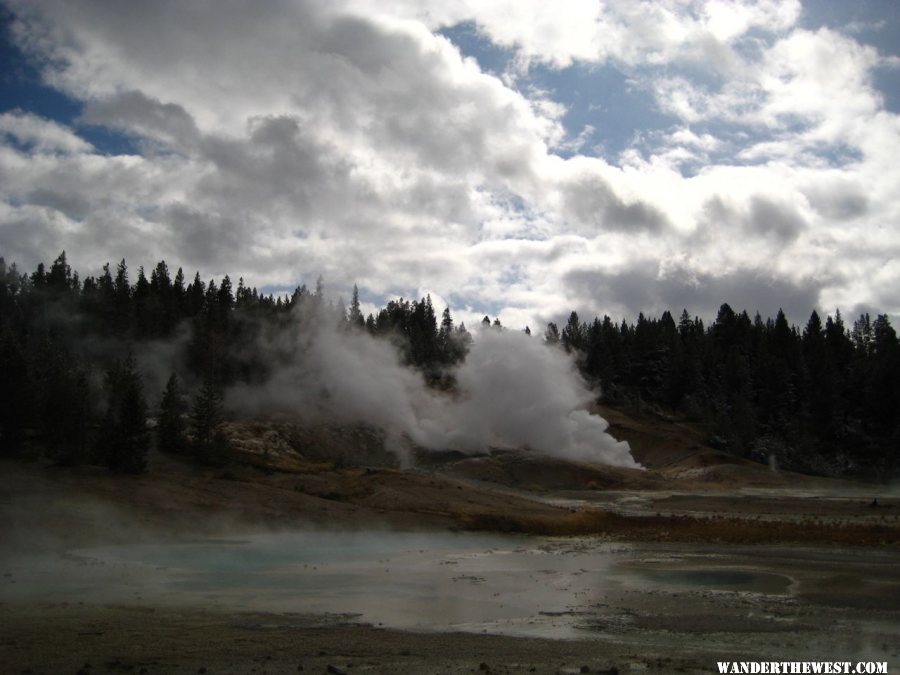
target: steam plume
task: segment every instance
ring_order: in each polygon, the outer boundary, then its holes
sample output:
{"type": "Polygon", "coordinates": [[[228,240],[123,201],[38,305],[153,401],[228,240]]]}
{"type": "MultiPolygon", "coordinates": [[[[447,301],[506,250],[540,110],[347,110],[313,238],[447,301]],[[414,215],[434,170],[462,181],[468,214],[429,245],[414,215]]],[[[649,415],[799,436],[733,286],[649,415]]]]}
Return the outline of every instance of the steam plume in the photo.
{"type": "Polygon", "coordinates": [[[419,374],[400,364],[398,353],[390,343],[361,332],[329,329],[320,325],[317,329],[269,336],[259,348],[274,356],[278,363],[265,386],[240,386],[229,392],[229,404],[252,413],[280,410],[312,419],[324,417],[348,423],[365,423],[385,430],[388,444],[399,450],[404,437],[428,449],[452,449],[474,454],[488,451],[490,447],[513,447],[560,458],[638,468],[626,442],[618,442],[606,433],[608,422],[583,408],[595,398],[577,372],[569,356],[517,331],[480,330],[464,363],[456,371],[457,393],[452,396],[426,388],[419,374]]]}

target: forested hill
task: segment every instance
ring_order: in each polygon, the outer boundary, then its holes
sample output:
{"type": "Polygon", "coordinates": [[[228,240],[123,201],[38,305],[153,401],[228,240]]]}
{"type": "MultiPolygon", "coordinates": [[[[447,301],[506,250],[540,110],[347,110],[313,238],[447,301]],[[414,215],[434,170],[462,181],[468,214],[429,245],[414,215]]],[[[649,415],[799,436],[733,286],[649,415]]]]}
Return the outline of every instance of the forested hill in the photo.
{"type": "MultiPolygon", "coordinates": [[[[453,387],[453,366],[465,357],[471,337],[463,325],[455,326],[449,308],[438,317],[429,299],[391,301],[375,315],[363,317],[355,289],[348,308],[325,302],[321,281],[313,291],[301,286],[288,296],[265,295],[225,276],[219,283],[202,281],[198,272],[189,283],[180,268],[173,276],[162,261],[148,275],[141,267],[132,283],[124,260],[114,270],[105,264],[102,276],[81,278],[70,269],[63,252],[52,264],[25,275],[0,259],[0,453],[44,451],[64,463],[98,462],[120,471],[141,472],[151,440],[146,423],[147,416],[158,417],[157,442],[168,448],[190,449],[200,461],[216,461],[223,441],[216,429],[221,421],[221,390],[235,384],[263,382],[277,365],[254,349],[259,342],[285,333],[296,340],[326,323],[339,330],[366,332],[395,344],[403,360],[435,387],[453,387]],[[168,385],[151,386],[132,355],[167,345],[168,385]],[[180,405],[187,389],[194,394],[189,412],[180,405]]],[[[606,403],[686,418],[707,428],[709,442],[735,454],[767,462],[773,454],[782,467],[833,475],[852,474],[888,480],[900,470],[900,344],[887,316],[860,316],[848,327],[838,312],[824,320],[814,311],[802,329],[792,325],[782,311],[774,318],[751,317],[724,304],[710,326],[683,311],[677,323],[670,312],[618,323],[606,317],[583,321],[573,312],[563,329],[549,323],[541,340],[573,354],[586,380],[597,386],[606,403]]],[[[498,319],[482,322],[504,331],[498,319]]]]}
{"type": "Polygon", "coordinates": [[[886,478],[900,471],[900,352],[897,335],[886,315],[861,315],[848,328],[838,311],[824,320],[814,310],[802,330],[791,324],[781,310],[774,319],[738,313],[724,303],[711,326],[683,311],[677,323],[667,310],[659,319],[641,316],[632,324],[613,322],[607,317],[582,323],[574,312],[561,332],[552,323],[545,334],[548,342],[558,342],[576,354],[584,377],[600,384],[606,403],[640,408],[647,403],[705,425],[711,445],[754,460],[768,461],[773,454],[781,466],[802,471],[832,475],[852,474],[886,478]]]}

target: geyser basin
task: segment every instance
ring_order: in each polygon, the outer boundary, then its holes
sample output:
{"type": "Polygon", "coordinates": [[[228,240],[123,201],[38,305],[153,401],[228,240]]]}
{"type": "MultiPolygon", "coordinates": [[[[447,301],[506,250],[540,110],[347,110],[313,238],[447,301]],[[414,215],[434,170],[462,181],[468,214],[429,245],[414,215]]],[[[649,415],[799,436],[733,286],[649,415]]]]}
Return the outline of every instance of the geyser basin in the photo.
{"type": "Polygon", "coordinates": [[[717,634],[716,645],[743,645],[748,633],[791,631],[803,636],[823,630],[808,617],[820,616],[823,606],[854,607],[850,600],[870,610],[846,619],[870,637],[900,626],[900,611],[884,606],[876,626],[869,626],[876,597],[894,597],[900,587],[896,551],[868,551],[861,557],[856,551],[824,548],[609,544],[590,539],[542,539],[484,534],[378,532],[297,532],[178,543],[81,548],[58,554],[10,557],[0,560],[7,581],[0,585],[0,602],[105,603],[158,607],[191,607],[211,610],[269,612],[300,618],[332,615],[330,619],[425,631],[469,631],[562,638],[653,640],[683,632],[717,634]],[[837,570],[869,581],[855,591],[830,581],[837,570]]]}
{"type": "Polygon", "coordinates": [[[486,630],[516,634],[571,635],[574,627],[555,618],[577,602],[601,596],[613,561],[609,547],[602,547],[588,557],[567,555],[523,538],[479,534],[370,532],[298,532],[179,544],[108,546],[73,550],[61,557],[22,561],[15,572],[20,591],[7,588],[7,598],[34,596],[68,601],[133,602],[145,604],[201,606],[227,609],[317,614],[344,614],[362,622],[423,630],[486,630]]]}
{"type": "Polygon", "coordinates": [[[784,575],[736,569],[685,569],[653,570],[635,568],[635,572],[642,575],[652,584],[666,588],[671,588],[680,586],[708,590],[742,591],[771,594],[784,594],[789,590],[792,580],[784,575]]]}

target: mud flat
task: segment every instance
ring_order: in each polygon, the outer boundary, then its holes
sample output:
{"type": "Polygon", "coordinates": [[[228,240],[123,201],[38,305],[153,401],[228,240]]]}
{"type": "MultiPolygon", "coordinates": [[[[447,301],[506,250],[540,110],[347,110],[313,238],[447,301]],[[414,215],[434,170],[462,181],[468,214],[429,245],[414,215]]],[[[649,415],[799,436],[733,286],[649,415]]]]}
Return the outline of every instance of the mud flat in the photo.
{"type": "Polygon", "coordinates": [[[612,543],[592,538],[544,538],[498,535],[376,531],[335,532],[305,531],[190,542],[101,546],[3,558],[1,655],[10,672],[252,672],[335,672],[547,672],[680,672],[713,672],[716,660],[900,660],[900,554],[895,550],[824,547],[612,543]]]}
{"type": "Polygon", "coordinates": [[[484,457],[436,456],[407,471],[382,456],[379,439],[353,429],[308,432],[261,422],[233,428],[238,454],[226,468],[203,469],[179,457],[153,455],[148,475],[119,478],[98,467],[60,468],[36,461],[0,461],[0,673],[425,673],[716,672],[716,660],[876,660],[900,667],[900,499],[882,486],[785,474],[716,454],[670,423],[636,425],[647,472],[573,463],[502,451],[484,457]]]}

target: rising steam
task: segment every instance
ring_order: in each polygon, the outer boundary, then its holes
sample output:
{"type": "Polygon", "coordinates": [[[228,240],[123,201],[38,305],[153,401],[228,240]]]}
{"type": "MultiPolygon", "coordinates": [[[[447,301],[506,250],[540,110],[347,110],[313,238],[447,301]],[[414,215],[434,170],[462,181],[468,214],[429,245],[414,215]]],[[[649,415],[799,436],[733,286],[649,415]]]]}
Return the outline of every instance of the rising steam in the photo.
{"type": "Polygon", "coordinates": [[[421,375],[401,365],[396,349],[387,341],[362,332],[330,329],[319,324],[318,328],[295,333],[279,331],[258,346],[277,363],[265,386],[240,385],[229,392],[228,404],[254,414],[279,410],[311,419],[324,417],[347,423],[365,423],[385,430],[389,447],[402,453],[405,438],[427,449],[483,453],[491,447],[518,448],[556,457],[639,469],[626,442],[618,442],[606,433],[608,422],[584,409],[595,398],[578,374],[570,357],[559,349],[547,347],[539,340],[514,331],[480,330],[464,362],[455,371],[457,385],[455,395],[433,391],[424,385],[421,375]]]}

